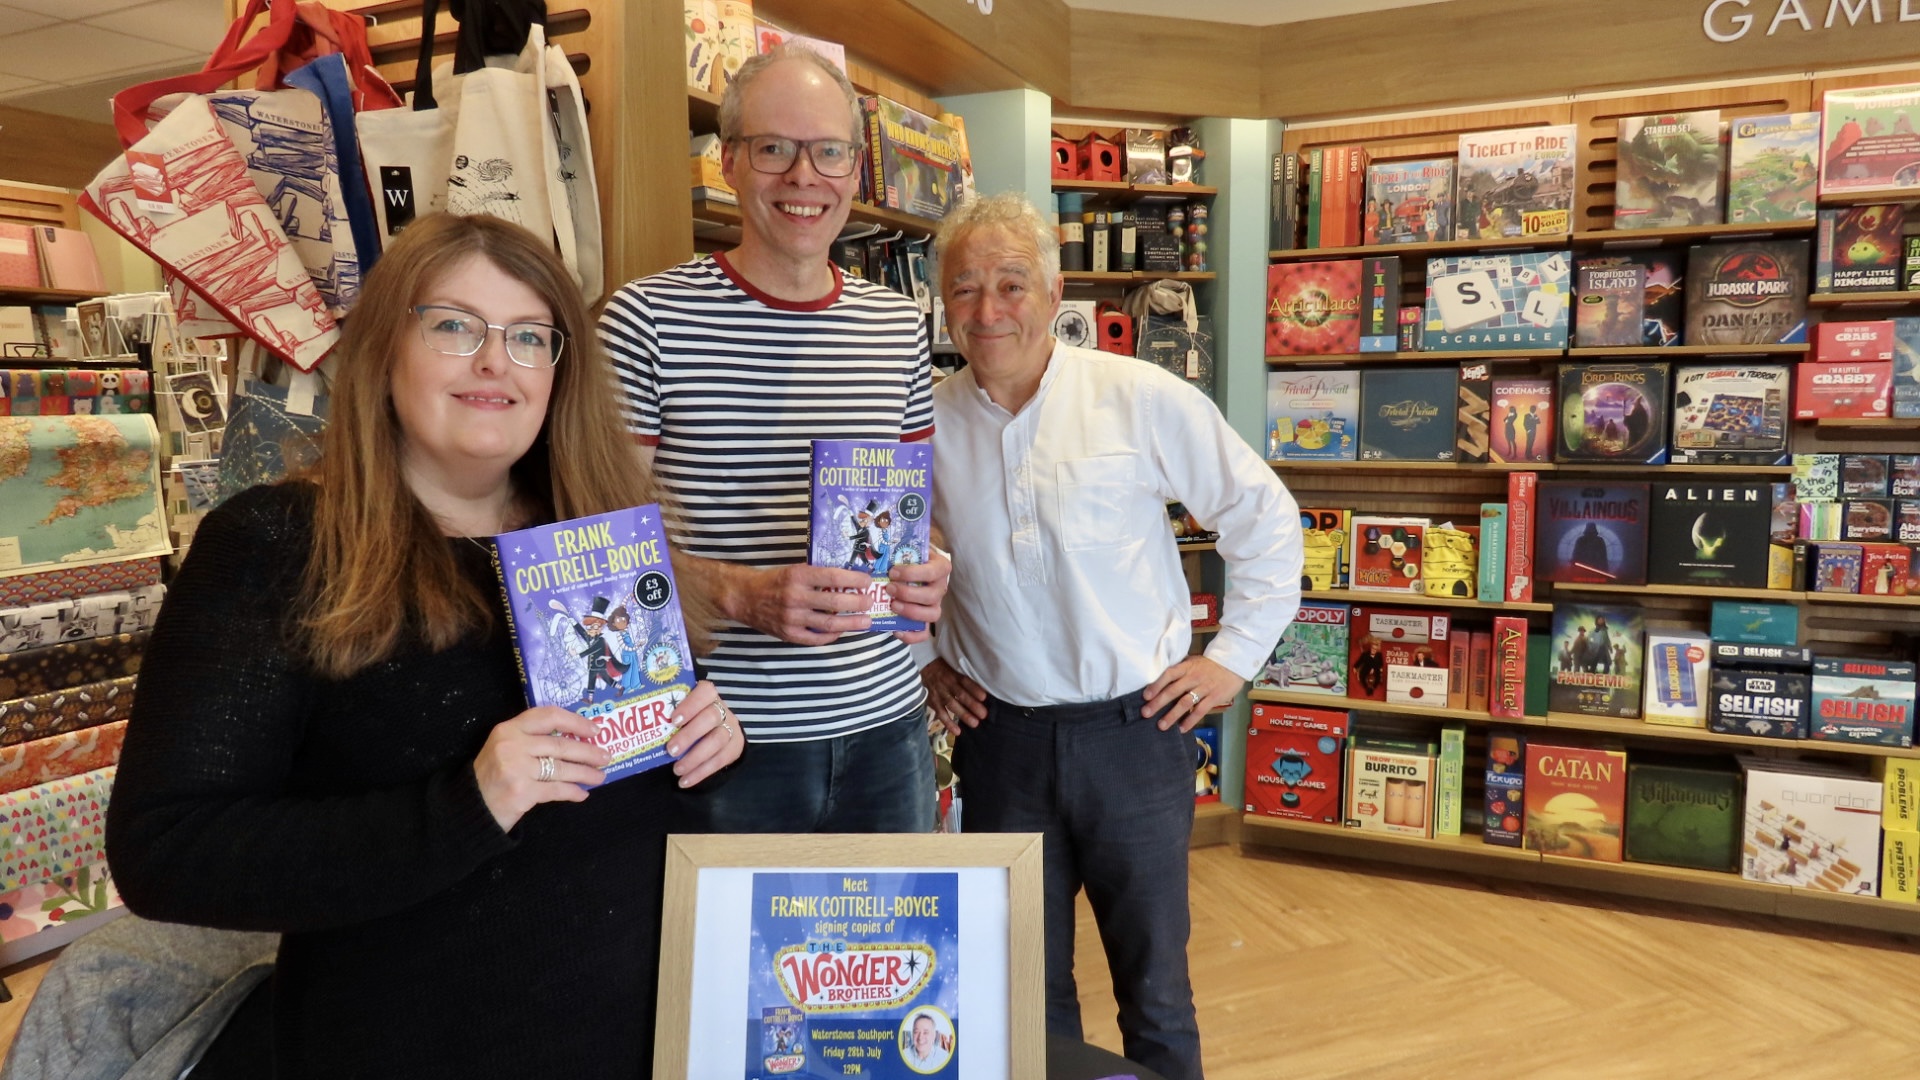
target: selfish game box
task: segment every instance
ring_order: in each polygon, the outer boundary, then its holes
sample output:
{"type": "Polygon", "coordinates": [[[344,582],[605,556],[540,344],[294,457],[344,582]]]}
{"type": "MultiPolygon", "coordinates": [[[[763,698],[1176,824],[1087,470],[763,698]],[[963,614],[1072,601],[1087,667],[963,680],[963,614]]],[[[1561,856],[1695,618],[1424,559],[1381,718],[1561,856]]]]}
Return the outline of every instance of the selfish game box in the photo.
{"type": "Polygon", "coordinates": [[[1257,702],[1251,706],[1251,726],[1248,733],[1244,812],[1266,816],[1338,825],[1341,820],[1341,764],[1348,719],[1347,711],[1257,702]]]}
{"type": "Polygon", "coordinates": [[[1916,666],[1913,662],[1822,656],[1813,660],[1811,737],[1815,739],[1905,747],[1913,746],[1916,666]]]}

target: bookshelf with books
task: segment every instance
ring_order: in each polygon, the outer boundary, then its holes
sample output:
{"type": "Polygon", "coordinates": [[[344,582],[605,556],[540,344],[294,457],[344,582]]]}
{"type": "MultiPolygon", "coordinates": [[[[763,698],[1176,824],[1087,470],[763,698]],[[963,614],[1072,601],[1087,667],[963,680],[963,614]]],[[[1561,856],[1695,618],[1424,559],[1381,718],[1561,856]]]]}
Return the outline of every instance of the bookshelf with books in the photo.
{"type": "MultiPolygon", "coordinates": [[[[1431,332],[1439,319],[1429,301],[1428,274],[1468,269],[1476,259],[1560,253],[1577,269],[1590,260],[1625,260],[1646,249],[1684,249],[1700,244],[1799,242],[1808,249],[1797,287],[1804,304],[1802,337],[1779,340],[1722,338],[1727,343],[1688,343],[1682,332],[1661,345],[1585,343],[1574,325],[1546,348],[1524,340],[1510,353],[1464,353],[1397,338],[1375,352],[1291,348],[1306,337],[1292,338],[1266,358],[1282,401],[1270,405],[1268,458],[1309,516],[1352,514],[1345,542],[1386,550],[1386,523],[1362,534],[1362,516],[1466,532],[1476,546],[1487,531],[1482,509],[1498,506],[1504,525],[1512,485],[1521,473],[1597,494],[1632,486],[1674,489],[1678,498],[1761,489],[1803,505],[1826,497],[1788,454],[1816,461],[1900,462],[1884,455],[1920,455],[1919,421],[1893,417],[1794,416],[1784,395],[1765,411],[1772,449],[1758,454],[1701,452],[1701,430],[1714,430],[1720,421],[1685,415],[1666,387],[1651,395],[1659,412],[1657,448],[1647,453],[1574,454],[1550,433],[1546,452],[1521,457],[1502,458],[1521,442],[1511,420],[1503,432],[1488,380],[1538,378],[1551,390],[1546,411],[1555,432],[1571,416],[1579,424],[1597,424],[1591,401],[1570,410],[1560,396],[1562,373],[1601,363],[1661,364],[1670,375],[1702,368],[1762,369],[1770,379],[1792,378],[1829,359],[1817,332],[1823,323],[1897,319],[1920,297],[1897,289],[1848,293],[1813,289],[1816,203],[1807,199],[1802,219],[1668,224],[1648,229],[1616,225],[1614,196],[1622,146],[1614,132],[1621,118],[1712,109],[1736,125],[1744,117],[1815,110],[1825,89],[1920,81],[1920,70],[1861,76],[1810,76],[1727,86],[1583,95],[1566,102],[1432,112],[1378,120],[1318,121],[1287,126],[1283,152],[1332,159],[1334,147],[1354,148],[1363,161],[1429,163],[1455,152],[1465,136],[1492,138],[1510,130],[1572,126],[1574,147],[1563,228],[1554,220],[1542,234],[1467,240],[1419,237],[1405,243],[1335,243],[1305,248],[1303,234],[1270,246],[1269,262],[1276,269],[1362,259],[1363,274],[1377,274],[1372,260],[1396,259],[1385,267],[1385,303],[1418,311],[1413,319],[1431,332]],[[1423,416],[1455,433],[1439,460],[1419,460],[1407,431],[1423,416]],[[1380,379],[1376,406],[1364,389],[1375,372],[1407,372],[1409,378],[1424,369],[1452,374],[1453,396],[1438,388],[1414,394],[1417,381],[1380,379]]],[[[1833,525],[1816,504],[1811,526],[1788,520],[1787,545],[1761,555],[1761,587],[1731,584],[1696,566],[1682,584],[1649,584],[1638,575],[1610,585],[1604,579],[1551,581],[1530,547],[1534,580],[1522,603],[1509,596],[1490,602],[1473,594],[1432,596],[1413,591],[1362,589],[1313,579],[1303,595],[1310,604],[1351,604],[1354,619],[1364,610],[1446,611],[1456,634],[1484,633],[1495,618],[1517,621],[1535,662],[1523,683],[1531,696],[1572,669],[1564,653],[1532,655],[1573,641],[1552,637],[1556,617],[1620,605],[1652,632],[1707,631],[1715,605],[1782,605],[1797,640],[1818,657],[1913,658],[1909,591],[1901,579],[1888,589],[1886,568],[1875,582],[1883,592],[1821,592],[1787,568],[1796,535],[1811,557],[1825,545],[1844,555],[1854,533],[1805,532],[1809,528],[1862,529],[1871,555],[1874,537],[1867,524],[1833,525]]],[[[1249,814],[1240,832],[1243,842],[1512,876],[1906,932],[1920,930],[1920,906],[1742,881],[1740,875],[1566,859],[1534,851],[1490,856],[1479,848],[1479,836],[1415,841],[1359,829],[1302,825],[1249,814]]],[[[1908,745],[1822,734],[1819,716],[1798,738],[1706,722],[1676,726],[1618,715],[1596,715],[1531,700],[1522,715],[1503,717],[1449,698],[1442,707],[1268,688],[1254,692],[1254,701],[1351,710],[1349,728],[1366,726],[1368,716],[1438,728],[1449,722],[1467,724],[1470,766],[1487,733],[1510,729],[1532,739],[1624,747],[1629,762],[1658,751],[1789,756],[1842,765],[1857,774],[1920,755],[1908,745]]],[[[1875,497],[1887,499],[1895,519],[1881,538],[1894,549],[1900,504],[1866,490],[1857,519],[1877,513],[1875,497]]],[[[1301,179],[1302,205],[1275,214],[1304,231],[1311,226],[1301,179]]],[[[1409,578],[1417,556],[1434,560],[1415,535],[1405,542],[1409,578]]],[[[1569,306],[1583,286],[1576,272],[1562,286],[1569,306]]],[[[1706,439],[1718,447],[1753,447],[1758,443],[1706,439]]],[[[1819,199],[1817,209],[1853,204],[1852,200],[1819,199]]],[[[1394,566],[1401,564],[1399,528],[1393,532],[1394,566]]],[[[1627,426],[1618,441],[1630,442],[1645,431],[1627,426]]],[[[1832,495],[1834,515],[1853,496],[1832,495]]],[[[1845,348],[1850,330],[1830,328],[1845,348]]],[[[1632,692],[1638,698],[1647,676],[1642,670],[1632,692]]],[[[1355,307],[1364,314],[1369,296],[1362,292],[1355,307]]]]}

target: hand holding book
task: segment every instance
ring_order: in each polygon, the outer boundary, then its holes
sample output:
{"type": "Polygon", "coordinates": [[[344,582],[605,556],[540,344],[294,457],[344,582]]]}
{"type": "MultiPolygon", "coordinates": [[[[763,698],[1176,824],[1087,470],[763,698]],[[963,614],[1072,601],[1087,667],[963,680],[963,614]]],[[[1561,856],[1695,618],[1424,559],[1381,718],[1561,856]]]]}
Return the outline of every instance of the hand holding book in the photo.
{"type": "Polygon", "coordinates": [[[538,706],[494,726],[474,763],[474,775],[482,797],[503,832],[511,830],[528,810],[541,803],[555,801],[581,802],[587,798],[590,789],[604,781],[604,770],[612,756],[594,744],[595,723],[574,712],[555,706],[538,706]]]}
{"type": "Polygon", "coordinates": [[[675,710],[670,721],[676,732],[666,745],[667,754],[674,759],[673,771],[681,788],[691,788],[735,762],[743,752],[745,739],[732,712],[721,699],[716,687],[709,681],[701,680],[675,710]]]}

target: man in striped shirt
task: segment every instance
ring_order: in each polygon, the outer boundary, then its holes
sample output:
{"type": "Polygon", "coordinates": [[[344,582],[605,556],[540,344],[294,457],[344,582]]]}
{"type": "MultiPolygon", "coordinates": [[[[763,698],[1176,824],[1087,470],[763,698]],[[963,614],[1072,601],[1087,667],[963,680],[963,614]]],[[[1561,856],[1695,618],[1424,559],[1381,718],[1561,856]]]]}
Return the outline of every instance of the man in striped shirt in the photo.
{"type": "MultiPolygon", "coordinates": [[[[844,278],[828,258],[858,189],[860,114],[845,74],[810,50],[784,47],[745,63],[720,108],[724,174],[739,195],[743,232],[739,246],[627,284],[608,300],[599,331],[618,368],[630,430],[683,512],[676,569],[716,598],[727,621],[701,672],[719,686],[752,744],[732,782],[705,799],[716,832],[928,832],[934,821],[935,789],[921,685],[907,644],[927,635],[872,632],[842,590],[865,590],[871,578],[856,570],[807,566],[810,439],[922,440],[932,435],[931,374],[926,325],[913,300],[868,282],[844,278]]],[[[926,564],[891,568],[894,609],[913,620],[936,621],[950,563],[937,551],[926,564]]]]}

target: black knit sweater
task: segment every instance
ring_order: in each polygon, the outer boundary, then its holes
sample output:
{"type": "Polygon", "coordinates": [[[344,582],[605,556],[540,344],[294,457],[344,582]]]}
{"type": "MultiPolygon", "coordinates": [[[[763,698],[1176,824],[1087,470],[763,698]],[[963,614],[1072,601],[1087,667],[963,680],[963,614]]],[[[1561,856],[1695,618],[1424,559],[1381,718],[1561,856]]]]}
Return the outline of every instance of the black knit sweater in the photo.
{"type": "MultiPolygon", "coordinates": [[[[285,934],[272,989],[277,1077],[633,1078],[650,1072],[664,846],[684,807],[669,767],[607,784],[583,803],[543,803],[503,834],[481,799],[471,764],[492,727],[525,708],[503,619],[493,634],[434,655],[417,646],[342,682],[314,676],[288,645],[288,613],[311,543],[311,488],[283,485],[246,491],[206,517],[152,634],[108,817],[107,850],[117,883],[132,911],[158,920],[285,934]]],[[[481,547],[453,539],[474,580],[496,587],[481,547]]]]}

